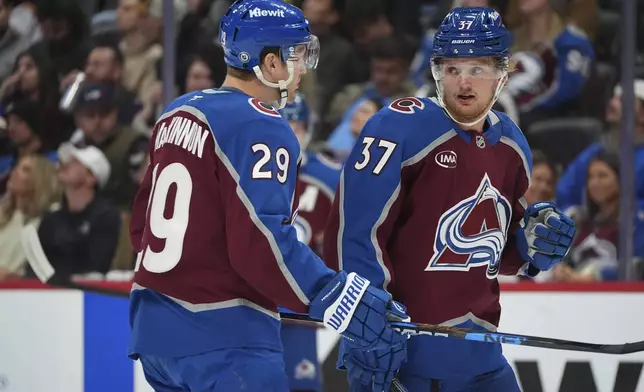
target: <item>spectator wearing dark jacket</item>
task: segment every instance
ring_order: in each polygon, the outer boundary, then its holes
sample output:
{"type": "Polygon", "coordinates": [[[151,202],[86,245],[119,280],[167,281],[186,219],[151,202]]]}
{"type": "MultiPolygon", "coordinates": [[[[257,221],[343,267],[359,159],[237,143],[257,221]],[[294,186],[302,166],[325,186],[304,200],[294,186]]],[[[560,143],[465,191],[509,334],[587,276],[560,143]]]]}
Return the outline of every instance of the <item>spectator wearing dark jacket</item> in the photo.
{"type": "Polygon", "coordinates": [[[47,53],[53,65],[58,83],[62,82],[73,70],[82,69],[90,48],[88,19],[76,0],[40,0],[37,4],[36,13],[43,36],[42,40],[33,45],[47,53]]]}
{"type": "Polygon", "coordinates": [[[26,249],[26,254],[32,268],[37,274],[42,261],[33,250],[40,246],[48,262],[55,270],[55,279],[65,280],[76,274],[85,274],[94,272],[107,273],[112,262],[117,246],[120,227],[120,216],[118,210],[96,192],[105,185],[110,175],[110,167],[106,157],[98,148],[91,146],[79,149],[67,143],[61,146],[58,153],[61,165],[58,176],[62,185],[64,196],[59,210],[44,214],[36,238],[23,235],[23,243],[26,249]]]}

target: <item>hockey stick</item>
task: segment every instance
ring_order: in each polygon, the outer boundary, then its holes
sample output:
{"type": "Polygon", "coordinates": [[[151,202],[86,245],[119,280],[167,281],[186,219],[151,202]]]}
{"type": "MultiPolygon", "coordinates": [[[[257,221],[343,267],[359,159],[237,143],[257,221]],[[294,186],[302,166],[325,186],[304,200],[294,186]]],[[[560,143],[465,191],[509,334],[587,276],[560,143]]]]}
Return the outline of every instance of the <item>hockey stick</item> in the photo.
{"type": "Polygon", "coordinates": [[[501,332],[480,332],[467,329],[425,324],[398,322],[393,322],[392,327],[402,332],[409,333],[413,335],[423,335],[440,336],[482,342],[508,344],[535,347],[558,350],[577,351],[607,354],[615,354],[619,355],[639,352],[644,351],[644,341],[621,344],[599,344],[573,341],[558,339],[525,335],[503,333],[501,332]]]}
{"type": "MultiPolygon", "coordinates": [[[[644,341],[621,344],[597,344],[542,337],[496,332],[481,332],[463,328],[448,327],[436,325],[400,322],[391,322],[392,327],[402,332],[414,335],[425,335],[445,337],[481,342],[519,345],[559,350],[578,351],[607,354],[615,354],[620,355],[644,351],[644,341]]],[[[292,313],[280,313],[281,318],[303,321],[319,322],[304,314],[292,313]]]]}
{"type": "MultiPolygon", "coordinates": [[[[426,335],[453,338],[481,342],[508,344],[542,348],[550,349],[621,355],[644,351],[644,341],[621,344],[602,344],[590,343],[543,337],[497,332],[482,332],[469,329],[417,323],[391,322],[392,327],[400,331],[414,335],[426,335]]],[[[63,283],[49,283],[50,285],[75,289],[102,294],[129,297],[129,293],[95,286],[88,284],[68,281],[63,283]]],[[[280,319],[314,323],[318,324],[322,321],[311,318],[308,314],[289,312],[280,312],[280,319]]]]}

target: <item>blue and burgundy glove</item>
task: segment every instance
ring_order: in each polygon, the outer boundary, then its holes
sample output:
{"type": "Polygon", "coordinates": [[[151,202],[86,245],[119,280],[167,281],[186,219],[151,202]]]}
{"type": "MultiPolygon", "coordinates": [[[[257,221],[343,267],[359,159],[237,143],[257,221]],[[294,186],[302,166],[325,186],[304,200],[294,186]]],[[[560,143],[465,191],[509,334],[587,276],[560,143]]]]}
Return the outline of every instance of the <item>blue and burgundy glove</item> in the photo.
{"type": "Polygon", "coordinates": [[[540,202],[532,205],[526,211],[517,233],[517,246],[522,258],[534,268],[540,271],[547,271],[562,260],[571,247],[575,231],[575,226],[573,221],[561,211],[552,202],[540,202]]]}
{"type": "Polygon", "coordinates": [[[309,306],[309,315],[313,318],[323,320],[324,325],[341,335],[347,342],[352,349],[369,350],[381,349],[385,350],[396,346],[408,338],[391,328],[388,320],[409,320],[402,306],[392,301],[390,294],[371,285],[368,280],[354,273],[347,273],[342,271],[318,293],[309,306]]]}

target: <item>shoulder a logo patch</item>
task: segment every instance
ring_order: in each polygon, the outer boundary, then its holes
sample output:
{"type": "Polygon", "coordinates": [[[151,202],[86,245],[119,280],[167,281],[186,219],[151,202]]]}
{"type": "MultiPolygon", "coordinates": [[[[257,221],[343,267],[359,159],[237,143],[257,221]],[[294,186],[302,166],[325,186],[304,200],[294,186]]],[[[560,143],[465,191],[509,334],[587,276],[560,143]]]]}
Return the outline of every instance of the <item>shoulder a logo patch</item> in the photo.
{"type": "Polygon", "coordinates": [[[249,98],[248,102],[254,109],[260,113],[268,116],[277,117],[281,117],[280,113],[271,106],[271,105],[256,98],[249,98]]]}

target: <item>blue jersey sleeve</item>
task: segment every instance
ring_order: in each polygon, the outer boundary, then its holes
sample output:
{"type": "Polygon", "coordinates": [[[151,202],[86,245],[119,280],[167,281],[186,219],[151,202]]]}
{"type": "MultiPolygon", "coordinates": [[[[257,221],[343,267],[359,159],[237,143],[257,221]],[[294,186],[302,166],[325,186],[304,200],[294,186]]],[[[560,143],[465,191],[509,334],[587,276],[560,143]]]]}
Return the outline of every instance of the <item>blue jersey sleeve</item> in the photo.
{"type": "Polygon", "coordinates": [[[523,259],[517,247],[517,238],[516,233],[523,218],[527,207],[527,203],[524,196],[530,185],[532,169],[532,152],[525,137],[517,125],[504,113],[497,113],[504,124],[504,135],[501,139],[501,142],[511,147],[516,152],[516,171],[514,175],[514,196],[512,202],[512,216],[508,233],[508,239],[501,257],[500,274],[505,275],[511,275],[524,274],[529,264],[523,259]]]}
{"type": "Polygon", "coordinates": [[[298,241],[296,230],[292,224],[295,218],[294,198],[300,151],[298,141],[282,119],[258,119],[247,122],[243,128],[224,141],[222,149],[223,162],[234,181],[232,189],[224,189],[223,195],[226,208],[227,240],[232,266],[241,276],[255,287],[259,292],[278,303],[296,311],[306,311],[310,301],[324,285],[330,281],[335,274],[304,244],[298,241]]]}
{"type": "Polygon", "coordinates": [[[331,218],[325,234],[325,258],[328,264],[336,268],[358,273],[370,280],[373,285],[386,289],[392,279],[391,272],[391,262],[385,246],[393,228],[399,208],[396,202],[400,192],[401,170],[404,159],[404,153],[401,141],[392,136],[383,122],[384,113],[380,112],[367,123],[345,164],[336,196],[336,205],[332,214],[338,214],[338,219],[331,218]]]}

